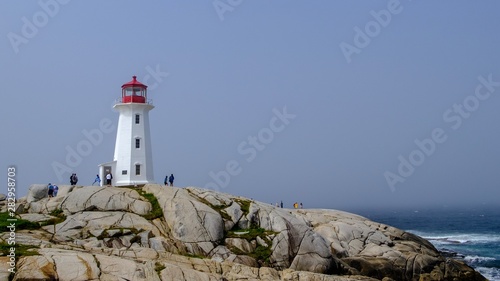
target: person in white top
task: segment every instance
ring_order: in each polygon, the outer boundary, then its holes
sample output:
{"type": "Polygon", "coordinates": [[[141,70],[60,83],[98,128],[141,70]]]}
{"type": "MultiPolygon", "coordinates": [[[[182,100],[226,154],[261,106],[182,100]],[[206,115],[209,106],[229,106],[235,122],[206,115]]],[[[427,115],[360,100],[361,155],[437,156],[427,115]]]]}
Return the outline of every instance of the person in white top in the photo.
{"type": "Polygon", "coordinates": [[[107,185],[111,185],[112,175],[113,174],[109,173],[106,175],[106,183],[107,185]]]}

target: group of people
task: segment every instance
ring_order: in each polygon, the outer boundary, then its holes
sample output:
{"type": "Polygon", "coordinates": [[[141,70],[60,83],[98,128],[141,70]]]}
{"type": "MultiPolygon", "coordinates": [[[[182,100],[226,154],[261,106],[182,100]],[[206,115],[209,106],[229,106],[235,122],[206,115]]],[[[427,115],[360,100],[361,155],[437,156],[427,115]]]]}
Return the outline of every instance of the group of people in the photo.
{"type": "MultiPolygon", "coordinates": [[[[293,205],[294,209],[303,209],[303,204],[301,203],[295,202],[293,205]]],[[[283,208],[283,201],[280,201],[280,203],[276,202],[275,205],[278,208],[283,208]]]]}
{"type": "MultiPolygon", "coordinates": [[[[106,185],[110,185],[112,184],[112,180],[113,178],[112,173],[108,172],[106,175],[106,185]]],[[[93,183],[92,184],[93,186],[96,182],[99,186],[101,182],[100,176],[97,174],[95,179],[93,183]]]]}
{"type": "MultiPolygon", "coordinates": [[[[168,174],[165,178],[164,183],[166,185],[170,184],[170,186],[173,186],[174,179],[174,175],[172,173],[169,177],[168,174]]],[[[113,177],[112,173],[108,172],[106,175],[106,185],[107,185],[111,186],[113,177]]],[[[78,178],[75,172],[70,177],[70,184],[72,185],[76,185],[78,181],[78,178]]],[[[93,185],[97,183],[97,185],[100,185],[101,181],[99,174],[97,174],[95,179],[93,183],[91,184],[93,185]]],[[[50,187],[54,188],[53,187],[59,188],[56,186],[52,186],[49,182],[49,197],[54,197],[50,195],[52,194],[50,187]]],[[[57,191],[54,193],[57,194],[57,191]]]]}
{"type": "Polygon", "coordinates": [[[167,174],[164,180],[164,183],[167,187],[169,183],[171,187],[172,186],[173,186],[174,179],[174,175],[172,173],[169,177],[168,175],[169,174],[167,174]]]}
{"type": "Polygon", "coordinates": [[[48,197],[56,197],[58,193],[58,191],[59,189],[57,185],[52,185],[50,182],[48,185],[48,197]]]}

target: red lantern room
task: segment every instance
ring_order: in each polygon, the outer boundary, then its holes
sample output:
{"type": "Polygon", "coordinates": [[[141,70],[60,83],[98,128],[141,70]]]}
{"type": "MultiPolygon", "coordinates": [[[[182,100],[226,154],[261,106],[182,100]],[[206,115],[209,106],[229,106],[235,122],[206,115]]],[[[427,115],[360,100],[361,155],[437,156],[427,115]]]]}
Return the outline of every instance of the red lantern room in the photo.
{"type": "Polygon", "coordinates": [[[137,82],[136,76],[133,76],[133,80],[129,82],[122,85],[122,103],[146,103],[147,99],[147,86],[138,81],[137,82]]]}

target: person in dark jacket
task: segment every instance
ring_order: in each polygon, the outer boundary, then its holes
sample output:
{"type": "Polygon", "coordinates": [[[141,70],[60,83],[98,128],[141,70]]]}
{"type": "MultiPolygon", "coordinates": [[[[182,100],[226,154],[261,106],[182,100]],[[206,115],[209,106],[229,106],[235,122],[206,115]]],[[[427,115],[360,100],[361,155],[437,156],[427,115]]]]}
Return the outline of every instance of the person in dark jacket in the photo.
{"type": "Polygon", "coordinates": [[[53,197],[54,187],[50,182],[48,185],[48,197],[53,197]]]}
{"type": "Polygon", "coordinates": [[[71,185],[76,185],[78,181],[78,176],[77,178],[76,173],[73,173],[70,178],[70,181],[71,185]]]}
{"type": "Polygon", "coordinates": [[[173,186],[174,179],[174,175],[172,173],[169,178],[170,187],[171,186],[173,186]]]}

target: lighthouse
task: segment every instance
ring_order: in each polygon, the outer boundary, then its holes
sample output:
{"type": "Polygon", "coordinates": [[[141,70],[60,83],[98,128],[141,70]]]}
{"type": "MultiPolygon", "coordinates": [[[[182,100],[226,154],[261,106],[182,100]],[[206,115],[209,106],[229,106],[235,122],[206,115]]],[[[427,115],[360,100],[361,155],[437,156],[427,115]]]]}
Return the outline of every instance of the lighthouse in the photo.
{"type": "Polygon", "coordinates": [[[155,108],[147,97],[147,86],[138,81],[134,75],[131,81],[122,85],[121,97],[113,107],[119,114],[114,154],[113,161],[99,165],[99,173],[101,180],[101,185],[106,185],[106,175],[112,174],[112,185],[117,186],[122,186],[144,184],[154,182],[152,159],[152,155],[149,120],[149,111],[155,108]]]}

